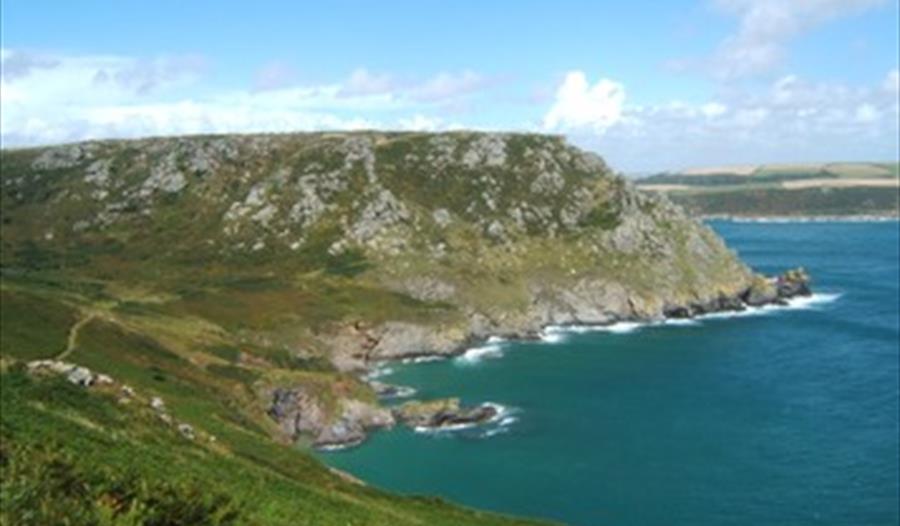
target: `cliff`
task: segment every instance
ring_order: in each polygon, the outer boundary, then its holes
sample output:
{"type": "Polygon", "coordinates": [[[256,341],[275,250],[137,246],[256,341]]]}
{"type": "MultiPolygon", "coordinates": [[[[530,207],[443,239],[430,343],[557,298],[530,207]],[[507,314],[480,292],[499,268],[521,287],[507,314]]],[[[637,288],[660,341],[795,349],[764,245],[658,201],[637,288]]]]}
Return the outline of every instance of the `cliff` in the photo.
{"type": "MultiPolygon", "coordinates": [[[[2,357],[5,374],[51,370],[80,371],[79,388],[94,392],[93,378],[108,378],[164,405],[176,441],[215,436],[214,452],[266,466],[271,455],[290,457],[348,496],[357,487],[320,474],[325,469],[295,449],[279,450],[271,440],[326,446],[359,443],[370,429],[396,424],[441,426],[490,420],[497,411],[488,405],[465,408],[443,402],[408,405],[391,413],[377,399],[404,391],[365,380],[364,372],[381,360],[436,353],[451,354],[491,335],[531,337],[547,325],[609,323],[617,320],[675,317],[776,301],[807,290],[805,274],[774,283],[752,273],[712,231],[663,197],[638,191],[593,154],[574,148],[558,137],[526,134],[358,132],[231,136],[206,136],[94,142],[1,152],[0,157],[2,244],[2,357]]],[[[78,415],[92,431],[115,433],[113,426],[89,413],[78,415]]],[[[44,379],[36,378],[27,392],[43,392],[44,379]]],[[[410,520],[416,520],[415,506],[397,499],[396,506],[409,506],[410,520]]],[[[12,444],[31,439],[13,432],[12,444]]],[[[113,404],[103,414],[125,410],[113,404]]],[[[8,414],[24,418],[14,406],[8,414]]],[[[101,388],[97,397],[113,396],[101,388]]]]}

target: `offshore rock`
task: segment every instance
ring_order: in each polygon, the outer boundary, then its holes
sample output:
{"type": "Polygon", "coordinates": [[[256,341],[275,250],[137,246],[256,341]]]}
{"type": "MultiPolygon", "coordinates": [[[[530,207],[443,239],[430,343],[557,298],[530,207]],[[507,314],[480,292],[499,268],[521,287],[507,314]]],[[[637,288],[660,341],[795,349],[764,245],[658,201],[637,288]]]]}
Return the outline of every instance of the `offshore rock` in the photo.
{"type": "Polygon", "coordinates": [[[485,404],[468,408],[461,407],[459,399],[455,398],[449,398],[423,402],[418,400],[405,403],[394,410],[395,418],[402,423],[413,428],[436,429],[483,424],[498,416],[498,411],[493,405],[485,404]]]}

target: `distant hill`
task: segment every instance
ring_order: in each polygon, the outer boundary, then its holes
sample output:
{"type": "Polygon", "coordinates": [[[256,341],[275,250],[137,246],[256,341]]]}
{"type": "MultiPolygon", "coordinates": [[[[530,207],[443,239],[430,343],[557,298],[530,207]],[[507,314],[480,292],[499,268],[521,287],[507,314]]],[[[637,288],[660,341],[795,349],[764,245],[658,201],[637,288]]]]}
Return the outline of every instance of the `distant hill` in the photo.
{"type": "Polygon", "coordinates": [[[900,193],[900,165],[896,163],[864,163],[837,162],[829,163],[750,165],[710,167],[663,173],[636,180],[640,189],[665,193],[674,201],[696,214],[707,216],[767,217],[772,216],[897,216],[900,209],[897,198],[900,193]]]}

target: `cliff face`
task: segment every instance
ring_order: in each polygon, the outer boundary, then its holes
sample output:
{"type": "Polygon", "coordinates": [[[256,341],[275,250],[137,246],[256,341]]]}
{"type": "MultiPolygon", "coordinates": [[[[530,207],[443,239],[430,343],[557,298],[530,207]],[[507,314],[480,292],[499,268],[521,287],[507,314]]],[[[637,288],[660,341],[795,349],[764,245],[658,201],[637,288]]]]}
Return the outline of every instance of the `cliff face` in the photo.
{"type": "Polygon", "coordinates": [[[599,157],[570,146],[559,137],[518,134],[454,133],[436,134],[363,132],[199,137],[101,142],[2,152],[3,265],[5,272],[38,267],[116,284],[117,290],[149,289],[171,309],[208,316],[220,324],[238,327],[243,338],[324,356],[343,369],[353,369],[372,359],[429,352],[451,352],[468,338],[497,333],[525,334],[548,324],[609,322],[616,319],[658,317],[670,310],[736,296],[751,284],[752,274],[710,229],[695,221],[663,197],[641,193],[607,167],[599,157]],[[280,311],[256,322],[257,315],[242,316],[239,310],[269,311],[280,311]],[[232,306],[211,308],[211,302],[230,302],[232,306]]]}

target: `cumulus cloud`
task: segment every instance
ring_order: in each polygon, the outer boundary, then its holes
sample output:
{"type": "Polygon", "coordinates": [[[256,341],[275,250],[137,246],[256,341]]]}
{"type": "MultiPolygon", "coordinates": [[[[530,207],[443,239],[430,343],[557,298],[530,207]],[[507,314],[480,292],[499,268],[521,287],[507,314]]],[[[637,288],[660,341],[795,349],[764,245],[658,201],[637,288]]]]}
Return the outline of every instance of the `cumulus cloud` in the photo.
{"type": "Polygon", "coordinates": [[[193,89],[206,72],[206,63],[199,57],[187,56],[140,59],[107,55],[73,56],[26,55],[16,51],[2,50],[4,74],[0,81],[0,138],[4,146],[40,144],[96,138],[176,134],[379,128],[434,130],[460,127],[438,116],[447,105],[474,93],[486,85],[486,78],[468,71],[457,74],[441,73],[418,82],[399,83],[392,76],[357,69],[345,80],[331,84],[295,85],[292,67],[282,62],[268,63],[255,73],[252,88],[211,92],[193,89]]]}
{"type": "Polygon", "coordinates": [[[580,71],[569,71],[556,91],[554,102],[544,118],[543,125],[546,130],[579,130],[590,129],[597,133],[601,133],[620,120],[625,99],[625,91],[623,85],[608,79],[601,79],[591,86],[584,72],[580,71]]]}
{"type": "Polygon", "coordinates": [[[890,71],[886,77],[867,86],[850,86],[838,83],[811,82],[794,75],[785,76],[771,83],[767,89],[733,91],[719,100],[696,103],[676,102],[645,106],[623,105],[618,122],[597,133],[593,130],[572,131],[572,137],[577,143],[601,152],[617,167],[630,171],[673,169],[699,165],[800,161],[863,160],[896,160],[900,154],[896,141],[900,130],[900,110],[898,106],[895,71],[890,71]]]}
{"type": "Polygon", "coordinates": [[[860,12],[885,3],[885,0],[716,0],[715,4],[721,10],[738,18],[738,29],[721,44],[712,61],[713,73],[719,77],[729,79],[757,75],[771,72],[783,59],[786,45],[796,36],[812,28],[836,18],[860,12]]]}

